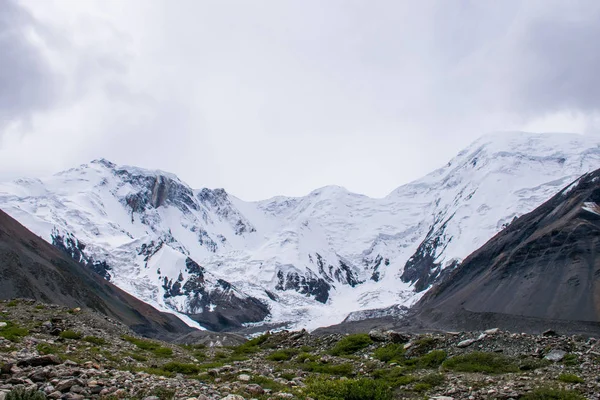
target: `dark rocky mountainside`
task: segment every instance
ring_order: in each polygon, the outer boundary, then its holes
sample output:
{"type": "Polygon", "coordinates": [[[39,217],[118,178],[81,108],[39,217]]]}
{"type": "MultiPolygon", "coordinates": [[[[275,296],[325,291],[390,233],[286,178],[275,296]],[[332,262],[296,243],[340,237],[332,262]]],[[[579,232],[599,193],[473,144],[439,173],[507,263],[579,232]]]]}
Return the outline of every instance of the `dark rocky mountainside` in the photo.
{"type": "Polygon", "coordinates": [[[0,210],[0,299],[28,298],[69,307],[83,307],[90,308],[121,322],[137,332],[146,336],[165,338],[173,338],[187,333],[193,330],[175,316],[160,312],[115,286],[90,269],[75,261],[53,246],[32,233],[15,220],[0,210]]]}
{"type": "Polygon", "coordinates": [[[491,324],[508,327],[527,328],[528,323],[539,328],[553,323],[560,324],[564,331],[600,331],[600,169],[581,177],[535,210],[517,219],[471,255],[442,283],[428,292],[414,307],[416,321],[430,327],[450,329],[474,329],[491,324]]]}

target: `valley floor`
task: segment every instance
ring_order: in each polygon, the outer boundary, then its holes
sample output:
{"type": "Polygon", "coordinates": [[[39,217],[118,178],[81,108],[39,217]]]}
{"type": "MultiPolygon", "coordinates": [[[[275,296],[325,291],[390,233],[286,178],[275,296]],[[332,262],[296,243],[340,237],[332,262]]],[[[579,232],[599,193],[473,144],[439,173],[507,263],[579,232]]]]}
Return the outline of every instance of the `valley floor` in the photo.
{"type": "Polygon", "coordinates": [[[483,332],[419,334],[373,331],[368,334],[343,335],[339,334],[312,335],[305,331],[268,334],[243,342],[230,342],[224,348],[220,339],[208,335],[192,344],[174,344],[140,338],[123,325],[88,310],[70,309],[24,300],[0,301],[0,399],[9,398],[18,390],[40,391],[39,398],[83,400],[88,399],[219,399],[235,400],[252,399],[378,400],[399,399],[525,399],[600,399],[600,344],[596,339],[579,336],[559,336],[551,332],[541,335],[516,334],[494,329],[483,332]]]}

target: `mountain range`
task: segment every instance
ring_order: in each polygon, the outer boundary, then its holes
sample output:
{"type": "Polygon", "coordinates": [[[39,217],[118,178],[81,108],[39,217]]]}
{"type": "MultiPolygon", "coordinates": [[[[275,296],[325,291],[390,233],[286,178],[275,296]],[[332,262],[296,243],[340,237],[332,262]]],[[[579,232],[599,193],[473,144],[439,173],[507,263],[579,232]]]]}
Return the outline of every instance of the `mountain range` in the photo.
{"type": "Polygon", "coordinates": [[[97,160],[43,179],[20,179],[0,184],[0,208],[36,234],[125,291],[160,310],[174,313],[190,325],[216,330],[231,329],[256,324],[314,328],[342,321],[351,312],[414,304],[443,276],[451,277],[465,258],[499,232],[512,229],[512,221],[538,207],[580,176],[600,166],[600,141],[597,137],[565,134],[532,134],[517,132],[483,136],[440,168],[418,180],[401,186],[384,198],[374,199],[334,186],[320,188],[303,197],[279,197],[257,202],[246,202],[221,189],[192,189],[173,174],[114,164],[106,160],[97,160]]]}

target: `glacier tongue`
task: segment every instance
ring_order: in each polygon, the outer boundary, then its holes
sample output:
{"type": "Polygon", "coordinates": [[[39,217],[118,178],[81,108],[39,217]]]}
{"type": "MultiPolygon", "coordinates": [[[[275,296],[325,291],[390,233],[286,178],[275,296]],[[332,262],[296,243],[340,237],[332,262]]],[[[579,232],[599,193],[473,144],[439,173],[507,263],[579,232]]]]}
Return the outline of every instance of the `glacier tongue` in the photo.
{"type": "Polygon", "coordinates": [[[350,312],[413,304],[446,268],[454,266],[517,217],[532,210],[582,174],[600,166],[600,140],[594,137],[564,134],[507,133],[482,137],[441,168],[416,181],[400,187],[383,199],[374,199],[334,186],[317,189],[305,197],[291,198],[282,196],[259,202],[245,202],[220,189],[192,189],[172,174],[113,164],[101,159],[44,179],[22,179],[0,184],[0,207],[38,235],[60,247],[125,290],[162,310],[176,313],[189,323],[196,321],[209,329],[233,329],[244,324],[267,322],[297,328],[311,328],[341,322],[350,312]]]}

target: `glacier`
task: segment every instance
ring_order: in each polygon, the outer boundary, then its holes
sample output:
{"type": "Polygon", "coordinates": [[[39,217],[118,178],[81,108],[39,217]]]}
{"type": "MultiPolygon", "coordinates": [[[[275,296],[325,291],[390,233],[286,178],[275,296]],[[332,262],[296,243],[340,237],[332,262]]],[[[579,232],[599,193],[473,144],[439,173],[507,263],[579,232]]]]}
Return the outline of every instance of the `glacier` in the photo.
{"type": "Polygon", "coordinates": [[[593,136],[513,132],[483,136],[437,170],[416,181],[401,186],[384,198],[372,198],[335,186],[322,187],[303,197],[279,197],[257,202],[246,202],[221,189],[192,189],[173,174],[120,165],[101,159],[41,179],[21,179],[0,183],[0,208],[45,240],[52,242],[126,291],[161,310],[174,313],[193,326],[219,330],[259,324],[307,330],[340,322],[351,313],[413,304],[444,274],[519,216],[534,209],[584,173],[600,167],[600,139],[593,136]]]}

